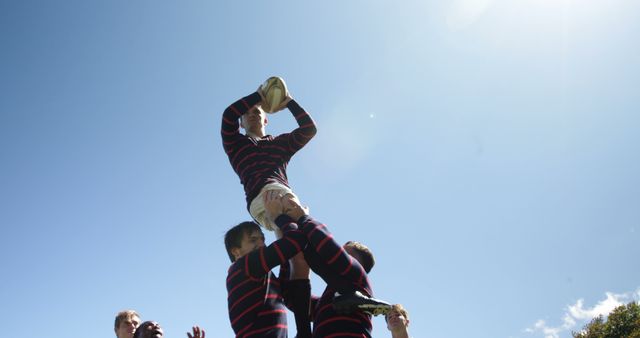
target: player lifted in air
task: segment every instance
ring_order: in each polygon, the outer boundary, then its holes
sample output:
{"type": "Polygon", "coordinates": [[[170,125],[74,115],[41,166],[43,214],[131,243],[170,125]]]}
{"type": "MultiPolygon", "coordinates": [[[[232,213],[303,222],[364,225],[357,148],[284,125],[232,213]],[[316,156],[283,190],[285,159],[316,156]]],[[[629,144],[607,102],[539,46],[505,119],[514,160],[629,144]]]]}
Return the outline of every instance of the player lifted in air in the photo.
{"type": "Polygon", "coordinates": [[[257,91],[238,100],[225,109],[222,120],[221,131],[224,149],[234,170],[239,177],[245,191],[247,207],[251,215],[256,221],[267,229],[272,231],[276,228],[272,221],[265,216],[263,197],[267,191],[276,190],[283,195],[293,193],[289,185],[286,170],[288,163],[293,155],[308,143],[316,133],[316,126],[310,115],[291,97],[282,78],[272,77],[259,87],[257,91]],[[273,113],[284,109],[288,108],[298,123],[298,127],[291,132],[282,134],[275,137],[266,134],[265,129],[268,122],[266,112],[273,113]],[[244,135],[240,133],[240,126],[246,131],[244,135]]]}

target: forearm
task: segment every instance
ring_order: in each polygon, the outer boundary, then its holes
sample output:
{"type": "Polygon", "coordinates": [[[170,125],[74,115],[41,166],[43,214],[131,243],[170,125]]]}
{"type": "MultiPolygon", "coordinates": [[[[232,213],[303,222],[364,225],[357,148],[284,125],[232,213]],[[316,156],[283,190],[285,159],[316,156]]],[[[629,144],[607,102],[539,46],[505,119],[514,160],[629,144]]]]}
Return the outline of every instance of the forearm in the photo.
{"type": "Polygon", "coordinates": [[[247,258],[248,274],[255,278],[259,278],[276,266],[283,264],[288,264],[288,260],[303,249],[307,243],[306,237],[298,228],[295,222],[285,214],[276,219],[276,223],[282,231],[283,235],[282,238],[275,241],[270,245],[259,249],[258,251],[250,253],[247,258]]]}
{"type": "Polygon", "coordinates": [[[298,227],[296,223],[292,218],[285,214],[283,214],[275,218],[274,222],[281,232],[283,237],[276,241],[279,245],[281,255],[279,264],[284,264],[286,260],[290,259],[303,250],[306,246],[308,242],[306,237],[298,227]]]}
{"type": "Polygon", "coordinates": [[[298,127],[291,133],[297,146],[301,147],[314,137],[317,132],[317,128],[315,123],[311,116],[294,100],[291,100],[287,105],[287,107],[290,111],[296,120],[298,127]]]}
{"type": "Polygon", "coordinates": [[[261,101],[260,95],[256,92],[253,93],[238,100],[233,103],[224,110],[222,119],[221,130],[223,138],[232,136],[239,133],[239,118],[251,108],[261,101]]]}

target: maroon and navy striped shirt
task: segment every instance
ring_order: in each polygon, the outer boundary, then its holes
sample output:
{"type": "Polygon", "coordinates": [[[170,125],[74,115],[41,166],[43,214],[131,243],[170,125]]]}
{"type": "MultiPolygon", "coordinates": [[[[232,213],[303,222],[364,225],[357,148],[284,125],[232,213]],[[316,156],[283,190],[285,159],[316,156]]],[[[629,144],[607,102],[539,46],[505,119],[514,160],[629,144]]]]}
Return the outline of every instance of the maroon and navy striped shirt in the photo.
{"type": "Polygon", "coordinates": [[[260,102],[260,95],[255,92],[235,102],[225,109],[222,120],[221,131],[224,149],[234,170],[239,177],[245,192],[248,207],[252,201],[266,184],[276,182],[289,187],[286,168],[290,158],[313,138],[317,131],[315,123],[308,113],[293,100],[288,103],[287,107],[296,119],[299,127],[289,133],[285,133],[275,137],[268,135],[259,139],[240,134],[239,118],[251,108],[260,102]]]}
{"type": "Polygon", "coordinates": [[[369,280],[365,270],[356,259],[349,255],[341,245],[337,243],[325,225],[314,220],[308,216],[304,216],[298,222],[298,226],[307,237],[309,244],[304,251],[305,258],[311,269],[325,281],[327,286],[323,294],[318,300],[313,312],[313,337],[325,338],[340,337],[371,337],[372,325],[370,316],[358,311],[348,315],[338,314],[334,311],[332,304],[335,292],[346,293],[358,291],[367,296],[373,296],[369,280]]]}
{"type": "Polygon", "coordinates": [[[266,247],[255,250],[235,261],[229,269],[226,282],[228,294],[228,308],[230,321],[237,338],[255,337],[274,338],[287,338],[287,325],[286,308],[282,298],[281,283],[288,278],[288,259],[292,257],[306,246],[307,242],[305,235],[299,230],[291,218],[285,215],[277,217],[275,222],[283,232],[283,237],[266,247]],[[281,269],[279,278],[275,276],[271,269],[281,264],[281,269]]]}

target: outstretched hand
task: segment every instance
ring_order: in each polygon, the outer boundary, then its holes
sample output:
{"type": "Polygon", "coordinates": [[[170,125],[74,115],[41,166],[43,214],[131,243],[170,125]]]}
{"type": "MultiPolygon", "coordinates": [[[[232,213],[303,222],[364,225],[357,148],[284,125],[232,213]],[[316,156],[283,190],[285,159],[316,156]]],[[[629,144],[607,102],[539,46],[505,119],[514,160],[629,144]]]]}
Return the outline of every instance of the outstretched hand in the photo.
{"type": "Polygon", "coordinates": [[[287,194],[282,197],[284,208],[284,212],[293,219],[296,220],[303,216],[308,215],[309,211],[308,207],[303,207],[297,197],[291,194],[287,194]]]}
{"type": "Polygon", "coordinates": [[[264,195],[264,201],[265,213],[268,219],[269,219],[273,222],[279,215],[284,214],[284,207],[282,199],[282,195],[279,191],[275,190],[267,190],[264,195]]]}
{"type": "Polygon", "coordinates": [[[280,111],[287,107],[288,103],[292,100],[292,98],[287,86],[284,80],[282,78],[282,85],[283,83],[285,93],[284,94],[284,98],[280,105],[279,106],[275,108],[275,112],[280,111]]]}
{"type": "Polygon", "coordinates": [[[265,102],[265,94],[263,90],[263,84],[259,85],[259,86],[256,91],[257,91],[261,98],[261,102],[265,102]]]}
{"type": "Polygon", "coordinates": [[[281,111],[282,110],[287,107],[288,103],[293,99],[287,89],[285,96],[285,97],[279,106],[275,108],[275,112],[281,111]]]}
{"type": "Polygon", "coordinates": [[[187,336],[190,338],[205,338],[205,331],[198,326],[193,326],[192,330],[193,334],[187,332],[187,336]]]}
{"type": "Polygon", "coordinates": [[[281,214],[285,214],[295,220],[297,220],[303,216],[308,215],[309,211],[307,207],[303,207],[295,195],[288,193],[283,196],[280,191],[270,190],[264,194],[264,203],[266,216],[273,221],[281,214]]]}
{"type": "MultiPolygon", "coordinates": [[[[273,113],[280,111],[287,107],[288,103],[293,99],[283,79],[282,82],[284,86],[285,93],[284,98],[280,104],[280,105],[276,107],[272,107],[273,109],[273,113]]],[[[266,94],[264,91],[264,87],[263,89],[264,84],[261,84],[256,91],[257,91],[261,98],[261,102],[266,102],[266,94]]]]}

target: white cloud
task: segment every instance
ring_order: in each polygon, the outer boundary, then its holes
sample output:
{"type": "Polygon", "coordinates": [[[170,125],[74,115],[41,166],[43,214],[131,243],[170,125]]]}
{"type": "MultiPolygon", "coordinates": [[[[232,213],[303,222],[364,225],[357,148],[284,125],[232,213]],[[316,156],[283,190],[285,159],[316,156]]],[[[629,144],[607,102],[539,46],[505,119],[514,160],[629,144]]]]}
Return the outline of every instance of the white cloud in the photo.
{"type": "Polygon", "coordinates": [[[608,292],[607,291],[605,300],[600,301],[597,305],[592,308],[584,308],[582,299],[580,299],[573,305],[568,307],[568,311],[573,318],[580,320],[589,320],[600,315],[606,316],[609,313],[615,308],[628,302],[630,299],[629,295],[623,294],[619,295],[608,292]]]}
{"type": "Polygon", "coordinates": [[[544,338],[560,338],[562,333],[567,333],[566,337],[570,336],[570,332],[581,328],[595,317],[601,315],[606,317],[612,310],[631,301],[640,301],[640,287],[636,291],[622,294],[617,294],[610,292],[605,292],[606,298],[600,301],[594,306],[590,308],[584,306],[584,299],[577,300],[575,304],[567,306],[562,318],[562,324],[555,326],[548,325],[544,320],[537,320],[533,326],[524,330],[527,333],[533,334],[538,332],[543,334],[544,338]]]}
{"type": "Polygon", "coordinates": [[[539,320],[534,324],[533,328],[529,328],[525,329],[525,332],[532,333],[539,331],[543,333],[545,338],[559,338],[559,332],[560,332],[559,328],[556,328],[548,327],[544,320],[539,320]]]}

